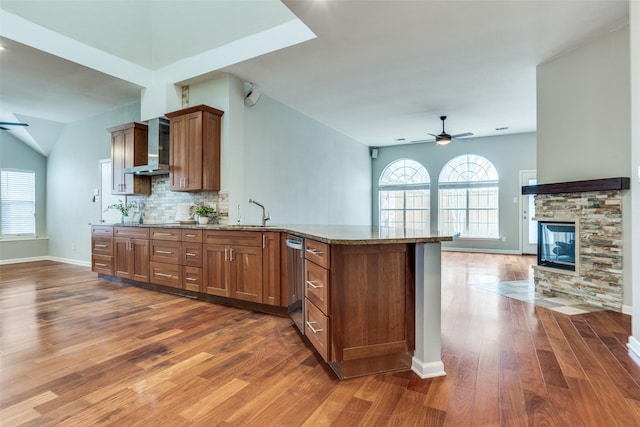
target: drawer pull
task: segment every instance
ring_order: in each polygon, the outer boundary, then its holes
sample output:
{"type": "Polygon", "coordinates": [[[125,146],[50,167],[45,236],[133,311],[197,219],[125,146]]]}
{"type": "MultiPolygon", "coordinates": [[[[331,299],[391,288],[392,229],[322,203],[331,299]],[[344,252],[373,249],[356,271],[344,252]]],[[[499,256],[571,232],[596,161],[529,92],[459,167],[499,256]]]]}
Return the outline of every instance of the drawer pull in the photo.
{"type": "Polygon", "coordinates": [[[184,255],[189,256],[193,257],[198,255],[194,253],[190,253],[188,252],[184,255]]]}
{"type": "Polygon", "coordinates": [[[323,254],[323,253],[324,252],[313,249],[306,249],[306,253],[307,252],[315,256],[319,256],[323,254]]]}
{"type": "Polygon", "coordinates": [[[198,280],[195,278],[187,277],[185,280],[192,282],[194,282],[198,280]]]}
{"type": "Polygon", "coordinates": [[[109,246],[102,244],[101,244],[96,244],[95,247],[98,248],[105,248],[109,246]]]}
{"type": "Polygon", "coordinates": [[[157,250],[156,252],[157,254],[161,254],[170,255],[174,253],[170,251],[157,250]]]}
{"type": "Polygon", "coordinates": [[[167,233],[158,232],[154,233],[154,235],[159,236],[170,236],[174,235],[171,233],[167,233]]]}
{"type": "Polygon", "coordinates": [[[174,277],[170,274],[160,273],[156,273],[156,275],[162,277],[167,277],[169,278],[174,277]]]}
{"type": "Polygon", "coordinates": [[[318,322],[312,321],[306,321],[306,323],[310,330],[315,334],[316,334],[325,330],[323,329],[315,329],[312,324],[318,324],[318,322]]]}
{"type": "Polygon", "coordinates": [[[194,234],[186,234],[185,237],[191,238],[195,238],[197,236],[194,234]]]}
{"type": "Polygon", "coordinates": [[[306,284],[314,289],[319,289],[324,287],[325,286],[319,285],[315,285],[316,281],[311,281],[307,280],[306,283],[306,284]]]}
{"type": "Polygon", "coordinates": [[[99,263],[95,263],[95,266],[101,267],[105,267],[109,266],[107,264],[99,263]]]}

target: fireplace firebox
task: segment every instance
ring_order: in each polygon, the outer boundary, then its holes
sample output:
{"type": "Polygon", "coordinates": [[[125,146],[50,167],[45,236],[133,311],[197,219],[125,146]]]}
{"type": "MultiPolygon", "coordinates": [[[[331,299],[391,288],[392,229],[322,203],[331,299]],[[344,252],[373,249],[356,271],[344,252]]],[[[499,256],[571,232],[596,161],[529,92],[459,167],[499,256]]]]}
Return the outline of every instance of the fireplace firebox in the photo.
{"type": "Polygon", "coordinates": [[[538,265],[546,267],[572,271],[576,271],[576,258],[577,254],[576,241],[576,226],[575,222],[544,221],[538,221],[538,238],[537,257],[538,265]]]}

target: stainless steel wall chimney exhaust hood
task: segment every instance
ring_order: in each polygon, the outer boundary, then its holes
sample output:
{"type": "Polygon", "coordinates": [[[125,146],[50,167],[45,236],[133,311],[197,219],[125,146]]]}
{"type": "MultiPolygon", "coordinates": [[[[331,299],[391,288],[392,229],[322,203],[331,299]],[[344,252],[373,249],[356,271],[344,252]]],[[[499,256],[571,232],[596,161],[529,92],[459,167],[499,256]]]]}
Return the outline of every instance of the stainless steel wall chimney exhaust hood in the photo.
{"type": "Polygon", "coordinates": [[[169,173],[169,146],[170,142],[169,133],[169,120],[163,117],[159,118],[151,119],[148,122],[148,157],[146,165],[125,168],[124,173],[149,176],[167,174],[169,173]]]}

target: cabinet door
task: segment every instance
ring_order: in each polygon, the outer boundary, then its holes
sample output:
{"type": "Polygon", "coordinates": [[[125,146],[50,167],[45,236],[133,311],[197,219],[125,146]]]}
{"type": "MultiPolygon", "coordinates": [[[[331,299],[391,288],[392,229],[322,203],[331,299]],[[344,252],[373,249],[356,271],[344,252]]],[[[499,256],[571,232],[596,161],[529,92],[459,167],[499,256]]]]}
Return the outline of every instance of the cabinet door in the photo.
{"type": "Polygon", "coordinates": [[[202,146],[203,142],[202,135],[202,112],[199,111],[186,115],[187,139],[187,151],[186,183],[185,188],[188,190],[199,190],[203,189],[202,182],[202,169],[210,166],[202,163],[202,146]]]}
{"type": "Polygon", "coordinates": [[[245,247],[239,246],[230,248],[231,281],[233,285],[231,291],[231,297],[242,300],[262,303],[263,297],[263,286],[262,281],[263,277],[262,264],[262,248],[258,247],[245,247]]]}
{"type": "Polygon", "coordinates": [[[129,240],[125,238],[113,238],[113,264],[114,274],[119,277],[125,278],[129,278],[131,273],[131,267],[129,261],[129,240]]]}
{"type": "Polygon", "coordinates": [[[204,292],[209,294],[227,297],[231,296],[230,287],[229,248],[223,245],[211,245],[203,245],[204,255],[204,261],[203,272],[204,276],[203,285],[204,292]]]}
{"type": "Polygon", "coordinates": [[[124,170],[124,150],[125,146],[124,139],[124,132],[122,131],[112,132],[112,151],[111,155],[112,161],[112,177],[111,190],[112,194],[126,194],[125,187],[123,168],[124,170]]]}
{"type": "Polygon", "coordinates": [[[142,282],[148,282],[150,277],[149,254],[149,240],[140,240],[136,239],[134,240],[130,240],[132,271],[131,279],[142,282]]]}
{"type": "Polygon", "coordinates": [[[188,165],[187,158],[187,146],[188,142],[187,138],[186,115],[171,118],[170,125],[170,138],[171,142],[170,149],[170,191],[184,191],[187,177],[187,169],[188,165]]]}
{"type": "Polygon", "coordinates": [[[281,299],[280,288],[281,284],[280,255],[280,232],[264,232],[263,237],[263,303],[276,306],[281,305],[281,299]]]}
{"type": "MultiPolygon", "coordinates": [[[[123,148],[122,157],[123,155],[122,164],[123,168],[134,167],[134,153],[135,147],[134,128],[123,130],[123,148]]],[[[134,194],[134,174],[126,174],[122,173],[123,191],[126,194],[134,194]]]]}

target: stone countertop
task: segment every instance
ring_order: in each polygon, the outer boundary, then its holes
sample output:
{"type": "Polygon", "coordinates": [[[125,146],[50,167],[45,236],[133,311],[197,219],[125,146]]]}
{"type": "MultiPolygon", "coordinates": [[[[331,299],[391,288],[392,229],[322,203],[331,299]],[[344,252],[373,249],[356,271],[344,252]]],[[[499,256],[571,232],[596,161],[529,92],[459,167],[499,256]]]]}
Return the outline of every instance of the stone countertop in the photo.
{"type": "Polygon", "coordinates": [[[458,236],[431,234],[427,233],[414,235],[408,234],[400,229],[384,227],[348,225],[275,225],[265,226],[244,224],[232,225],[209,224],[205,225],[174,223],[151,224],[93,224],[97,225],[108,225],[128,227],[173,228],[231,231],[262,231],[285,232],[331,244],[353,245],[407,243],[434,243],[453,240],[458,236]]]}

